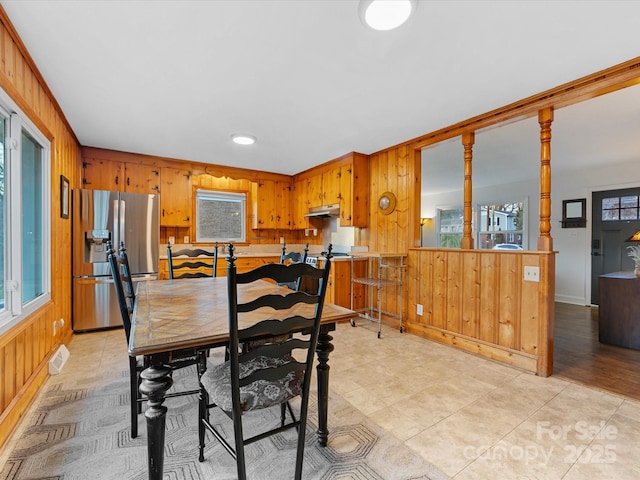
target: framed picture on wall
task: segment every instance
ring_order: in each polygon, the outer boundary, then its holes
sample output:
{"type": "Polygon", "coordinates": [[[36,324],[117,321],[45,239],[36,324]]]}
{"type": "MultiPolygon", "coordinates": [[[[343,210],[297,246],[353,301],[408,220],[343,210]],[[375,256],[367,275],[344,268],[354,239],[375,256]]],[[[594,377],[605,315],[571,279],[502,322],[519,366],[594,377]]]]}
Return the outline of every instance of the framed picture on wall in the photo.
{"type": "Polygon", "coordinates": [[[61,174],[60,179],[60,216],[63,218],[68,219],[69,215],[70,193],[69,184],[69,180],[61,174]]]}

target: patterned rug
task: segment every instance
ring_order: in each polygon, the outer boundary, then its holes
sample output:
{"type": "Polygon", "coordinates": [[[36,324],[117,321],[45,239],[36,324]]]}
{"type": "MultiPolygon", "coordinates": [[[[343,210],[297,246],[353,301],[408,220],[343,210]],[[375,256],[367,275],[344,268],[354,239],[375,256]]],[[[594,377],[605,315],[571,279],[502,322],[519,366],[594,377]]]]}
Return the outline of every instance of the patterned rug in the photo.
{"type": "MultiPolygon", "coordinates": [[[[147,478],[146,426],[144,415],[139,416],[139,437],[131,440],[129,432],[128,370],[112,374],[100,374],[79,384],[61,375],[58,384],[55,376],[50,379],[33,409],[0,474],[2,480],[50,479],[83,480],[95,479],[142,480],[147,478]]],[[[303,479],[314,480],[350,479],[357,480],[407,480],[412,479],[439,480],[448,478],[381,428],[376,426],[339,396],[331,393],[329,405],[329,434],[328,447],[318,447],[315,434],[317,414],[315,397],[311,399],[304,463],[303,479]]],[[[214,438],[208,441],[203,464],[197,461],[197,397],[191,396],[168,399],[164,478],[175,480],[231,480],[236,478],[235,462],[214,438]]],[[[295,455],[295,429],[255,443],[246,448],[248,477],[257,480],[280,480],[293,478],[295,455]]],[[[245,431],[277,423],[277,412],[272,416],[264,412],[254,415],[245,431]]],[[[185,369],[174,374],[175,384],[190,386],[197,383],[195,369],[185,369]]],[[[220,415],[218,423],[231,434],[233,428],[226,416],[220,415]]]]}

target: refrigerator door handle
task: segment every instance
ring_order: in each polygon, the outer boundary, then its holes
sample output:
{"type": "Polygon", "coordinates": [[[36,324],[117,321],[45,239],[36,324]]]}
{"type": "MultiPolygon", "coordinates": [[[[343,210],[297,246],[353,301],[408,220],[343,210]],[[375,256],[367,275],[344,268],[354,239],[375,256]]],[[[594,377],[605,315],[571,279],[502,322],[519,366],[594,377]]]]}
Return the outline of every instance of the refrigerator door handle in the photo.
{"type": "Polygon", "coordinates": [[[119,223],[118,236],[118,245],[125,242],[125,222],[126,204],[125,200],[119,199],[119,208],[120,210],[118,214],[119,223]]]}
{"type": "Polygon", "coordinates": [[[119,245],[120,233],[119,227],[120,223],[120,217],[119,208],[120,200],[116,198],[113,202],[113,229],[112,248],[117,251],[119,245]]]}

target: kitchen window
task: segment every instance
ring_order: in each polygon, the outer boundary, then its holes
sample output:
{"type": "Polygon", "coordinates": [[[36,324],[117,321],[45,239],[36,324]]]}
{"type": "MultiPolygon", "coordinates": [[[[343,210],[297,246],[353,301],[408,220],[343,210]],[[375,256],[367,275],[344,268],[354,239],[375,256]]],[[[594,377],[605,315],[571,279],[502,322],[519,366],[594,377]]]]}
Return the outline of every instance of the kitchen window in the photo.
{"type": "Polygon", "coordinates": [[[196,190],[196,242],[208,243],[219,242],[246,242],[246,193],[237,193],[202,190],[196,190]]]}
{"type": "Polygon", "coordinates": [[[0,291],[0,333],[4,332],[50,300],[50,214],[51,210],[50,169],[50,143],[17,107],[4,92],[0,91],[0,291]]]}

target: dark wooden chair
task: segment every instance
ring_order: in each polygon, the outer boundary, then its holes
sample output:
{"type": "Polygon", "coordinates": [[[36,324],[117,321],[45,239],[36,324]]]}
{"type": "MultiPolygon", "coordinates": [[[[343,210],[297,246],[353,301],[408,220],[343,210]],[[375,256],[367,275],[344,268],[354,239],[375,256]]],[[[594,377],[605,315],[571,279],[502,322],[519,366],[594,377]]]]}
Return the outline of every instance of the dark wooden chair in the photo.
{"type": "MultiPolygon", "coordinates": [[[[298,252],[286,252],[286,243],[283,243],[280,260],[280,264],[305,263],[308,255],[309,244],[307,242],[304,249],[302,254],[298,252]]],[[[288,282],[285,286],[293,290],[299,290],[300,284],[300,278],[294,282],[288,282]]]]}
{"type": "MultiPolygon", "coordinates": [[[[135,289],[124,244],[121,242],[118,254],[113,249],[110,240],[107,244],[107,258],[109,262],[126,338],[128,346],[131,332],[131,317],[135,304],[135,289]]],[[[142,410],[142,403],[147,400],[139,391],[141,380],[140,373],[148,366],[142,357],[139,358],[129,355],[131,424],[131,437],[136,438],[138,434],[138,425],[137,416],[142,410]]],[[[207,362],[200,355],[193,350],[189,350],[175,356],[168,364],[173,369],[181,368],[196,365],[200,362],[207,362]]],[[[193,389],[179,392],[169,392],[166,397],[198,394],[200,389],[193,389]]]]}
{"type": "Polygon", "coordinates": [[[306,263],[286,265],[277,263],[264,265],[245,273],[237,273],[233,249],[230,244],[227,271],[229,298],[229,360],[213,367],[200,375],[201,389],[199,412],[199,460],[204,462],[205,432],[209,431],[237,461],[238,480],[246,480],[245,457],[244,449],[246,445],[291,428],[297,429],[297,451],[295,467],[295,478],[301,480],[310,384],[329,274],[331,245],[328,250],[324,267],[320,269],[306,263]],[[283,294],[257,294],[255,298],[238,300],[238,284],[245,293],[249,285],[265,279],[279,283],[289,282],[308,276],[319,280],[319,288],[316,295],[283,289],[283,294]],[[242,416],[271,407],[280,407],[280,420],[277,427],[244,438],[242,416]],[[220,408],[233,421],[233,440],[225,438],[218,420],[210,422],[210,408],[220,408]],[[239,344],[261,336],[272,340],[247,352],[239,352],[239,344]],[[300,396],[298,419],[295,416],[289,400],[300,396]],[[252,327],[240,328],[238,322],[239,315],[251,321],[252,327]],[[306,305],[308,309],[301,314],[300,308],[306,305]]]}
{"type": "Polygon", "coordinates": [[[187,278],[216,277],[217,273],[218,253],[218,242],[215,243],[214,250],[210,252],[200,248],[190,249],[183,249],[173,252],[170,243],[167,244],[167,255],[169,275],[169,279],[187,278]]]}

